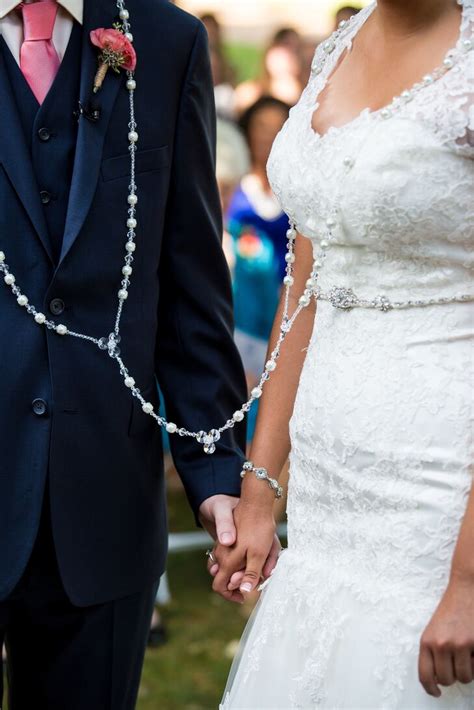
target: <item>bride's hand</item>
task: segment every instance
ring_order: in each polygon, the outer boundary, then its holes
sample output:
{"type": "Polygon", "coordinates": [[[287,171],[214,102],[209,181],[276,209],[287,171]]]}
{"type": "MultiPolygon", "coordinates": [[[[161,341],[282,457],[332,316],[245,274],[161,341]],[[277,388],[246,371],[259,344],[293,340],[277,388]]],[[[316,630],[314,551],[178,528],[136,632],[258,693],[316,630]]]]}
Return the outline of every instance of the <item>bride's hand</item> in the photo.
{"type": "Polygon", "coordinates": [[[474,681],[474,579],[470,578],[453,576],[446,592],[440,604],[422,637],[419,660],[419,675],[421,683],[428,694],[437,698],[441,696],[440,686],[450,686],[459,681],[464,684],[474,681]]]}
{"type": "Polygon", "coordinates": [[[276,535],[276,526],[272,509],[255,504],[241,501],[234,510],[234,518],[237,530],[237,542],[231,549],[218,544],[214,552],[217,564],[209,570],[214,577],[213,589],[229,601],[242,602],[246,596],[257,588],[262,579],[270,575],[276,564],[282,547],[276,535]]]}

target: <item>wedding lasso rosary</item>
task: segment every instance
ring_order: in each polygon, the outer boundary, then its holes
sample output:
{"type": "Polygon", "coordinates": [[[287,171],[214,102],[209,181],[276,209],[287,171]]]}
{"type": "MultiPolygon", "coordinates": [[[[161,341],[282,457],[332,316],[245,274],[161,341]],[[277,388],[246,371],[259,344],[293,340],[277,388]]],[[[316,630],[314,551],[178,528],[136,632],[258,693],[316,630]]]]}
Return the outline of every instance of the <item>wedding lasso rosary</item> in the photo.
{"type": "MultiPolygon", "coordinates": [[[[255,401],[262,396],[264,386],[276,369],[282,346],[301,312],[310,305],[312,300],[328,300],[335,308],[346,310],[358,307],[378,309],[382,312],[398,309],[474,300],[473,295],[464,295],[457,297],[392,302],[385,296],[378,296],[372,300],[359,299],[351,289],[335,287],[324,293],[319,286],[319,275],[335,237],[334,232],[337,225],[337,211],[328,217],[324,234],[305,289],[293,314],[289,314],[291,289],[294,283],[295,243],[297,234],[295,222],[291,222],[287,234],[286,275],[284,279],[284,299],[283,314],[277,341],[256,387],[252,389],[249,399],[221,427],[207,431],[192,432],[167,420],[156,411],[152,403],[146,401],[121,356],[120,347],[121,338],[120,334],[121,318],[124,306],[129,296],[136,244],[138,191],[136,181],[136,154],[139,138],[135,114],[134,93],[137,87],[133,69],[127,69],[126,88],[129,94],[129,111],[128,136],[130,159],[130,181],[127,199],[127,235],[114,329],[108,336],[98,338],[71,330],[65,325],[49,319],[32,304],[17,284],[16,279],[7,263],[5,252],[0,250],[0,270],[4,275],[4,283],[10,288],[20,307],[24,308],[37,324],[55,332],[59,337],[69,336],[91,342],[117,363],[125,386],[141,404],[144,413],[154,418],[159,426],[163,428],[171,435],[192,438],[202,445],[206,454],[213,454],[223,433],[243,421],[255,401]]],[[[413,99],[414,95],[452,69],[462,54],[474,49],[474,39],[466,39],[461,42],[461,47],[449,52],[442,66],[426,77],[410,90],[404,92],[379,113],[381,119],[388,119],[402,106],[413,99]]],[[[336,49],[336,39],[350,27],[351,20],[341,23],[336,33],[323,44],[323,53],[313,66],[313,73],[321,74],[327,58],[336,49]]],[[[121,22],[120,30],[123,41],[133,42],[129,13],[123,0],[116,0],[121,22]]],[[[277,481],[269,477],[265,469],[255,469],[250,461],[246,463],[243,474],[250,470],[267,482],[278,497],[282,494],[277,481]]],[[[99,90],[107,72],[103,58],[112,62],[107,66],[117,70],[111,51],[108,56],[105,49],[102,55],[103,62],[96,78],[95,91],[99,90]]],[[[350,171],[353,166],[348,160],[346,167],[350,171]]],[[[108,34],[114,31],[104,31],[108,34]]]]}

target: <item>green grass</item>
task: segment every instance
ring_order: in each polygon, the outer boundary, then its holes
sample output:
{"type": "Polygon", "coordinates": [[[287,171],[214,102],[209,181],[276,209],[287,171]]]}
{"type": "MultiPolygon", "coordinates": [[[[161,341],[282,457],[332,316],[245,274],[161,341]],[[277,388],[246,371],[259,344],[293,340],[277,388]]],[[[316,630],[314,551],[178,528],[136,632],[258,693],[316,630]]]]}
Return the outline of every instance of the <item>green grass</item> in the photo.
{"type": "Polygon", "coordinates": [[[240,82],[255,78],[259,76],[261,72],[262,54],[262,50],[259,46],[237,43],[228,43],[226,46],[226,54],[236,73],[236,82],[240,82]]]}

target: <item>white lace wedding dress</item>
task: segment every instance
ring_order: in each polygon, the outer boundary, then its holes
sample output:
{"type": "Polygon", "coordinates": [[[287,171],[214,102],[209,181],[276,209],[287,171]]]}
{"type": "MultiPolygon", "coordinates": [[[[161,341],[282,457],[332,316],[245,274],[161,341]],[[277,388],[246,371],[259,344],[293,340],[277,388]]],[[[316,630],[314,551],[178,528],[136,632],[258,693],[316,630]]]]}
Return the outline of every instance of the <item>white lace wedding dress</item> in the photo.
{"type": "MultiPolygon", "coordinates": [[[[456,710],[474,708],[474,685],[446,688],[440,701],[427,696],[419,683],[417,672],[419,640],[447,585],[452,555],[472,482],[474,304],[460,302],[387,311],[359,308],[344,311],[320,300],[291,424],[292,449],[288,509],[288,544],[248,626],[224,696],[222,709],[351,709],[456,710]]],[[[359,297],[371,299],[382,293],[394,300],[422,300],[473,293],[474,201],[474,57],[474,0],[465,0],[461,32],[453,68],[438,79],[436,73],[398,101],[396,111],[364,112],[347,125],[318,136],[311,127],[318,96],[337,62],[375,6],[367,7],[330,45],[318,48],[311,81],[274,146],[268,168],[273,189],[300,232],[312,239],[317,250],[327,215],[336,207],[339,215],[335,242],[321,271],[320,286],[328,292],[333,286],[350,287],[359,297]]]]}

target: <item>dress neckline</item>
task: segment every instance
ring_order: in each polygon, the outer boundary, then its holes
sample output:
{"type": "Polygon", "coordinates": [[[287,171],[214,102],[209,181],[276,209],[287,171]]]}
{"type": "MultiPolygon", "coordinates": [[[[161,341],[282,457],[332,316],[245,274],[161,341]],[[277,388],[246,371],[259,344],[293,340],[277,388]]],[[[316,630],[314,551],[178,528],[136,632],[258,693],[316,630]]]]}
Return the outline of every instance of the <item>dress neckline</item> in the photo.
{"type": "MultiPolygon", "coordinates": [[[[420,87],[420,82],[416,82],[391,100],[393,101],[373,111],[369,106],[364,108],[350,120],[339,126],[334,125],[329,127],[323,134],[313,128],[313,120],[320,107],[319,98],[327,86],[330,79],[337,70],[339,62],[344,52],[350,49],[354,40],[373,13],[377,7],[377,0],[373,1],[369,6],[359,12],[350,23],[349,30],[342,38],[341,44],[335,46],[333,61],[326,61],[326,66],[321,73],[323,79],[315,96],[311,100],[311,108],[309,120],[309,130],[315,140],[322,141],[327,137],[340,133],[352,127],[365,117],[376,119],[389,110],[392,105],[402,103],[403,96],[410,94],[420,87]]],[[[468,21],[467,8],[474,8],[474,0],[456,0],[461,7],[461,17],[457,43],[446,53],[444,61],[448,60],[452,55],[460,51],[468,21]]],[[[442,65],[435,66],[430,74],[425,76],[446,75],[442,71],[442,65]]],[[[425,83],[429,85],[435,81],[425,83]]]]}

